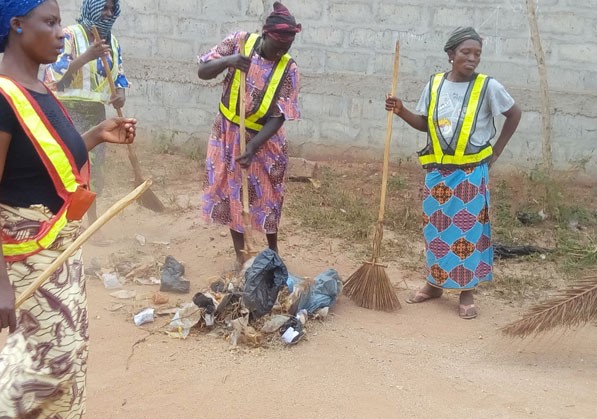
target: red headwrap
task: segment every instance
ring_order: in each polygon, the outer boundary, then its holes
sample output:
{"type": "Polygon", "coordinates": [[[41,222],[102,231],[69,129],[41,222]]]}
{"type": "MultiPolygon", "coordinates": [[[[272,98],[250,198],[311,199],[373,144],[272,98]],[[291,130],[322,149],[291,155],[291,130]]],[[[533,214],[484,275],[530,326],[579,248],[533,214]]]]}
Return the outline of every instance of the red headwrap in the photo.
{"type": "Polygon", "coordinates": [[[296,34],[297,33],[301,32],[302,28],[301,24],[297,24],[295,18],[292,16],[287,8],[279,2],[275,2],[273,6],[274,8],[273,12],[268,16],[263,27],[263,33],[280,42],[288,43],[293,41],[296,34]]]}

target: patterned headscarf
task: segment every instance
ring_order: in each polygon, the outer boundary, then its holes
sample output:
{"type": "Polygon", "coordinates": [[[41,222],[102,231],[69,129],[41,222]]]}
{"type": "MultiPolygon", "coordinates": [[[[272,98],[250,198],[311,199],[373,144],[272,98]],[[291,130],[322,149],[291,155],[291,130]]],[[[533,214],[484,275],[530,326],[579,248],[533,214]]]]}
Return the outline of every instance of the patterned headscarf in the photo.
{"type": "Polygon", "coordinates": [[[14,17],[24,16],[46,0],[0,0],[0,52],[4,52],[10,29],[10,20],[14,17]]]}
{"type": "Polygon", "coordinates": [[[95,25],[103,39],[107,39],[108,38],[114,23],[119,16],[121,12],[119,0],[113,0],[114,4],[114,8],[112,17],[108,19],[102,18],[102,12],[106,3],[106,0],[83,0],[80,11],[80,16],[76,21],[87,28],[90,28],[95,25]]]}
{"type": "Polygon", "coordinates": [[[470,39],[478,41],[482,46],[482,39],[478,33],[471,27],[459,27],[454,30],[444,47],[444,51],[453,50],[456,48],[463,42],[470,39]]]}
{"type": "Polygon", "coordinates": [[[267,18],[263,27],[263,33],[278,41],[286,43],[294,40],[296,33],[301,32],[302,28],[301,24],[297,24],[295,18],[292,16],[287,8],[279,2],[275,1],[273,5],[274,10],[267,18]]]}

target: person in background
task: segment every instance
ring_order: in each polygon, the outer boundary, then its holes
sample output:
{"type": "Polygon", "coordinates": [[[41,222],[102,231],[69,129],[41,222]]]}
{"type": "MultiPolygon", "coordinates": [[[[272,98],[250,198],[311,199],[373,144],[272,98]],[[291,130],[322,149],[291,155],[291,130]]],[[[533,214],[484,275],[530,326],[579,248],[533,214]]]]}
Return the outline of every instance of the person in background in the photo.
{"type": "Polygon", "coordinates": [[[473,297],[473,290],[481,283],[493,279],[493,253],[489,215],[489,169],[499,157],[518,126],[521,116],[521,110],[503,86],[493,78],[476,72],[482,53],[482,39],[472,27],[456,28],[444,46],[451,67],[449,71],[432,75],[422,93],[415,113],[408,110],[397,97],[387,97],[384,109],[393,112],[414,128],[428,134],[428,144],[419,154],[419,159],[426,171],[423,205],[424,221],[424,233],[427,267],[427,284],[408,299],[407,303],[419,303],[440,297],[445,289],[460,291],[459,316],[465,319],[475,318],[478,314],[473,297]],[[503,114],[505,121],[495,144],[490,144],[496,133],[494,118],[503,114]]]}
{"type": "Polygon", "coordinates": [[[275,2],[273,11],[267,18],[261,34],[238,32],[229,35],[222,42],[200,57],[198,75],[202,80],[213,79],[222,72],[226,72],[219,109],[208,142],[203,199],[203,217],[207,222],[227,225],[230,230],[237,259],[237,267],[242,267],[244,242],[241,193],[241,166],[248,169],[251,223],[253,229],[266,234],[269,248],[278,253],[277,233],[284,199],[284,185],[288,159],[287,140],[283,125],[288,120],[301,119],[298,105],[299,73],[297,65],[288,53],[301,26],[282,3],[275,2]],[[246,116],[247,138],[246,152],[240,156],[238,97],[241,70],[246,73],[246,99],[246,116]],[[240,50],[241,39],[245,41],[245,51],[240,50]]]}
{"type": "MultiPolygon", "coordinates": [[[[65,47],[55,63],[48,65],[45,70],[44,79],[45,83],[50,86],[69,112],[78,130],[82,133],[106,119],[105,105],[110,104],[116,108],[122,108],[125,103],[125,89],[130,86],[123,69],[120,43],[112,32],[112,26],[121,14],[120,0],[83,0],[77,24],[65,27],[65,47]],[[113,78],[118,93],[111,95],[108,77],[113,78]],[[104,69],[101,58],[102,54],[106,56],[110,69],[104,69]],[[92,29],[95,25],[102,40],[95,40],[92,29]]],[[[92,177],[92,190],[99,196],[103,192],[105,180],[104,171],[106,148],[103,144],[94,149],[90,154],[92,177]]],[[[88,213],[88,220],[91,225],[97,218],[97,211],[95,201],[88,213]]],[[[93,242],[97,244],[107,244],[106,240],[99,234],[93,242]]]]}
{"type": "Polygon", "coordinates": [[[16,297],[29,287],[78,237],[82,217],[95,196],[88,189],[88,171],[83,170],[88,160],[88,151],[103,143],[131,144],[136,136],[135,119],[115,118],[105,120],[81,135],[77,131],[64,107],[38,78],[40,66],[55,62],[64,45],[64,34],[61,26],[60,11],[56,0],[3,0],[0,4],[0,52],[4,53],[0,66],[0,233],[2,248],[0,255],[0,331],[7,329],[10,334],[0,354],[0,418],[80,418],[85,410],[85,387],[88,347],[88,321],[85,280],[82,274],[81,249],[77,251],[28,299],[16,311],[15,306],[16,297]]]}

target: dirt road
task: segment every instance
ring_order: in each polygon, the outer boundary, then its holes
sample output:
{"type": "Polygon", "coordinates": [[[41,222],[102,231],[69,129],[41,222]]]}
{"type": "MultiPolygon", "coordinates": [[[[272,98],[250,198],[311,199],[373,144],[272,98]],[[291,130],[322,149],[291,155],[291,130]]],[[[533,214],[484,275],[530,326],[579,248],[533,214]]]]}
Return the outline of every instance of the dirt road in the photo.
{"type": "MultiPolygon", "coordinates": [[[[597,411],[597,328],[592,325],[574,333],[549,335],[530,342],[504,340],[497,329],[519,315],[519,310],[480,292],[477,298],[481,313],[477,320],[465,321],[457,318],[457,297],[449,294],[440,300],[415,306],[407,305],[395,314],[378,313],[358,308],[344,298],[340,299],[331,316],[325,322],[312,327],[306,340],[293,347],[252,350],[231,350],[229,344],[220,338],[205,335],[193,336],[183,341],[160,334],[149,335],[144,329],[136,327],[126,310],[111,312],[114,300],[98,279],[90,279],[91,350],[89,369],[88,418],[342,418],[347,417],[370,418],[458,418],[463,417],[486,418],[593,418],[597,411]],[[127,365],[133,344],[147,335],[147,339],[138,344],[127,365]]],[[[105,267],[110,254],[117,253],[159,258],[170,253],[186,265],[188,279],[192,280],[192,293],[181,300],[189,301],[194,292],[208,285],[209,279],[230,268],[233,258],[224,228],[203,226],[198,220],[196,204],[190,200],[184,210],[157,216],[139,207],[128,210],[105,230],[116,242],[111,248],[86,246],[86,260],[96,257],[105,267]],[[135,234],[142,234],[153,245],[140,246],[134,239],[135,234]]],[[[359,264],[334,250],[336,243],[323,237],[315,238],[293,233],[284,235],[280,247],[290,271],[300,275],[314,275],[329,267],[335,268],[346,278],[359,264]]],[[[420,283],[417,274],[399,271],[391,262],[387,272],[397,284],[405,278],[412,289],[420,283]]],[[[141,294],[153,291],[158,287],[128,286],[141,294]]],[[[408,291],[400,291],[402,302],[408,291]]]]}
{"type": "MultiPolygon", "coordinates": [[[[448,295],[439,300],[413,306],[404,304],[402,310],[390,315],[358,308],[342,297],[324,323],[311,322],[306,339],[295,346],[236,350],[220,337],[194,334],[184,341],[151,331],[164,322],[138,327],[132,323],[132,315],[159,286],[125,285],[125,289],[136,289],[140,300],[120,308],[98,277],[88,276],[91,346],[88,375],[88,418],[106,419],[175,418],[469,418],[594,418],[597,414],[597,328],[593,325],[574,332],[553,334],[534,341],[510,341],[501,337],[498,329],[518,316],[522,307],[509,305],[480,290],[477,300],[481,316],[468,322],[457,317],[457,296],[448,295]]],[[[162,261],[166,255],[172,255],[186,266],[186,277],[192,282],[191,293],[183,296],[170,295],[172,301],[190,301],[193,294],[208,285],[211,280],[232,267],[233,256],[225,228],[204,226],[199,220],[199,179],[195,168],[165,160],[163,177],[168,181],[167,205],[173,210],[157,215],[137,206],[129,208],[102,231],[114,241],[110,247],[84,246],[86,264],[110,268],[117,261],[162,261]],[[146,240],[144,247],[134,237],[141,234],[146,240]]],[[[332,266],[345,278],[359,266],[360,261],[342,251],[339,241],[302,233],[292,225],[292,220],[284,219],[279,250],[292,273],[311,277],[332,266]]],[[[395,262],[389,261],[388,274],[398,286],[405,279],[411,289],[421,285],[420,273],[401,271],[395,262]]],[[[127,188],[121,186],[100,199],[100,210],[124,194],[127,188]]],[[[129,170],[125,164],[115,169],[114,177],[129,170]]],[[[152,172],[159,186],[161,179],[158,167],[152,172]]],[[[409,291],[402,290],[399,296],[402,302],[409,291]]]]}

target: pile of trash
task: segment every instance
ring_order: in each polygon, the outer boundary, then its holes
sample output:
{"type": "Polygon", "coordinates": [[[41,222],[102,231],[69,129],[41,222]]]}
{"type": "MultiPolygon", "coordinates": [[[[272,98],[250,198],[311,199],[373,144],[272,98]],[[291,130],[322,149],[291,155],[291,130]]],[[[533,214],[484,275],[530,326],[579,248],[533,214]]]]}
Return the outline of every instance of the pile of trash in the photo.
{"type": "MultiPolygon", "coordinates": [[[[244,269],[237,275],[218,279],[211,283],[209,288],[194,295],[191,302],[185,302],[178,307],[164,329],[169,336],[184,339],[193,331],[218,335],[226,339],[233,346],[243,345],[251,347],[267,346],[277,341],[289,346],[298,343],[306,334],[305,325],[309,319],[324,319],[342,291],[342,281],[336,270],[330,269],[313,278],[301,278],[288,273],[286,266],[274,251],[267,249],[246,263],[244,269]]],[[[181,293],[189,292],[188,281],[184,280],[184,267],[169,255],[162,269],[160,291],[181,293]]],[[[156,310],[152,308],[146,308],[133,316],[137,326],[152,321],[156,310]]]]}

